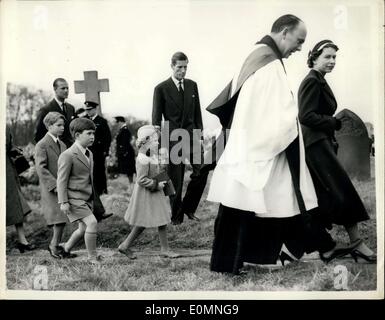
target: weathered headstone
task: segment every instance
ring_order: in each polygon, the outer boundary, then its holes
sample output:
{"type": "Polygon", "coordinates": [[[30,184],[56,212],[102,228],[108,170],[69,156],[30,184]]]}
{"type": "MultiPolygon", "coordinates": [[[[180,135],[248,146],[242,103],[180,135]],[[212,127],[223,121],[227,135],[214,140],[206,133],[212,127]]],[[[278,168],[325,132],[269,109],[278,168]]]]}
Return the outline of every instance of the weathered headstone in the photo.
{"type": "Polygon", "coordinates": [[[370,178],[370,151],[371,141],[368,135],[367,129],[363,121],[354,113],[348,109],[344,109],[336,115],[342,122],[342,126],[340,130],[336,132],[336,138],[339,145],[338,154],[338,158],[345,169],[351,178],[356,178],[360,180],[365,180],[370,178]]]}
{"type": "Polygon", "coordinates": [[[98,71],[84,71],[84,80],[74,81],[75,93],[85,93],[85,101],[91,101],[95,102],[99,104],[98,113],[101,114],[100,92],[109,92],[109,83],[108,79],[98,79],[98,71]]]}

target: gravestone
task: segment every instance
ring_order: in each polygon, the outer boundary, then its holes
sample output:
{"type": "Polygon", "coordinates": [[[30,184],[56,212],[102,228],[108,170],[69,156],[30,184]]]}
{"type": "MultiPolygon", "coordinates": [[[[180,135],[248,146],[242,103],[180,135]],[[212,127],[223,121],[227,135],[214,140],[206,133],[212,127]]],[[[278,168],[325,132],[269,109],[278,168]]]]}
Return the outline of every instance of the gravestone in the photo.
{"type": "Polygon", "coordinates": [[[370,178],[370,149],[371,143],[366,126],[359,116],[347,109],[344,109],[335,116],[342,120],[342,126],[340,130],[335,132],[336,138],[339,145],[338,154],[337,156],[344,168],[351,178],[356,178],[359,180],[365,180],[370,178]]]}
{"type": "Polygon", "coordinates": [[[74,81],[75,93],[85,93],[85,101],[90,101],[98,103],[99,105],[97,109],[99,116],[102,112],[101,111],[100,92],[109,92],[109,83],[108,79],[98,79],[98,71],[84,71],[84,80],[74,81]]]}

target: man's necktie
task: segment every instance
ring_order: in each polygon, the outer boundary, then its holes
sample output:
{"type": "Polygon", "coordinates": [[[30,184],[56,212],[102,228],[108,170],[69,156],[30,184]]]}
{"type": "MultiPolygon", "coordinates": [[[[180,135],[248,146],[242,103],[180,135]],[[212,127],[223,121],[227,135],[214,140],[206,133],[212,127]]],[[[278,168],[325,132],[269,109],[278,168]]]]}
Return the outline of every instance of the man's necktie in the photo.
{"type": "Polygon", "coordinates": [[[85,154],[88,159],[90,155],[89,150],[86,150],[85,153],[85,154]]]}
{"type": "Polygon", "coordinates": [[[59,140],[57,140],[56,143],[58,147],[60,154],[61,152],[61,148],[59,140]]]}
{"type": "Polygon", "coordinates": [[[182,81],[179,81],[178,84],[178,89],[180,97],[182,104],[183,106],[184,98],[184,91],[182,85],[182,81]]]}
{"type": "Polygon", "coordinates": [[[65,116],[67,113],[66,106],[64,102],[62,105],[63,114],[64,112],[65,116]]]}
{"type": "Polygon", "coordinates": [[[182,81],[179,81],[178,84],[178,90],[182,95],[184,93],[182,83],[182,81]]]}

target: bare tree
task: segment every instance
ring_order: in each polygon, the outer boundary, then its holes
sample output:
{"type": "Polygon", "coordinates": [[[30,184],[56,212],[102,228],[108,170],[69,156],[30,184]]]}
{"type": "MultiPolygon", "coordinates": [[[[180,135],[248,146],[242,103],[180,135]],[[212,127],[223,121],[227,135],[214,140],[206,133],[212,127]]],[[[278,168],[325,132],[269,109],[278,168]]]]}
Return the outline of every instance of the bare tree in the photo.
{"type": "Polygon", "coordinates": [[[10,125],[14,140],[16,145],[26,145],[31,142],[33,142],[35,121],[39,109],[51,99],[51,95],[42,90],[36,89],[22,85],[9,83],[7,85],[7,103],[6,122],[10,125]]]}

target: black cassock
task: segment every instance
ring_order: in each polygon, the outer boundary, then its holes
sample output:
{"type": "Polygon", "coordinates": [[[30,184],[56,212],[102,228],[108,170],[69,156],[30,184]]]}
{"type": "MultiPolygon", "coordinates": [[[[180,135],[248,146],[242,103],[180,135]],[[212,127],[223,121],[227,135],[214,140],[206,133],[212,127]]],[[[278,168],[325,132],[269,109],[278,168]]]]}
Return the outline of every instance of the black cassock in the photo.
{"type": "Polygon", "coordinates": [[[118,163],[118,172],[123,174],[127,174],[128,177],[132,177],[136,173],[135,162],[135,153],[134,149],[131,144],[132,135],[127,125],[124,125],[119,131],[116,137],[116,155],[118,163]]]}

